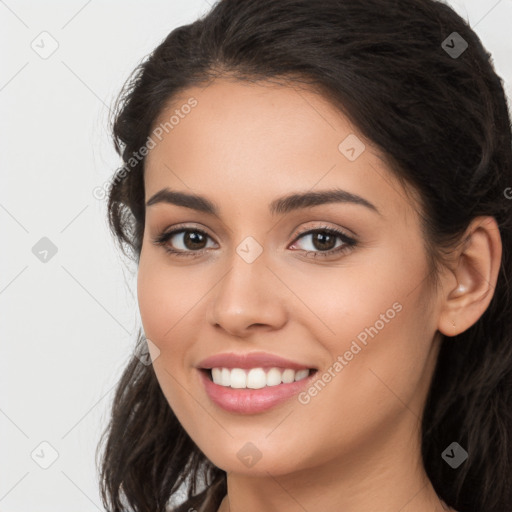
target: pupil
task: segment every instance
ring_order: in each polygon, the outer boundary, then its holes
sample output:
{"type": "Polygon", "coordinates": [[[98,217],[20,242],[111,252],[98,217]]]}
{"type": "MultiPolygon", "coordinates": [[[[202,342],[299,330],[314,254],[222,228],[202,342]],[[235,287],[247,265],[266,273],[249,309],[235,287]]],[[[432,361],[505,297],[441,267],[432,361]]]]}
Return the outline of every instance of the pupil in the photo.
{"type": "Polygon", "coordinates": [[[204,243],[203,235],[199,233],[195,232],[188,232],[186,233],[185,234],[185,244],[188,249],[199,249],[203,248],[193,244],[199,244],[200,246],[202,241],[204,243]],[[192,243],[190,244],[188,243],[191,239],[192,243]]]}
{"type": "Polygon", "coordinates": [[[320,249],[328,250],[333,248],[332,243],[334,240],[334,236],[330,234],[326,234],[321,232],[318,232],[314,238],[315,246],[320,249]],[[328,247],[322,246],[323,242],[325,244],[325,239],[330,239],[331,244],[327,243],[328,247]],[[320,238],[320,246],[318,243],[318,238],[320,238]]]}

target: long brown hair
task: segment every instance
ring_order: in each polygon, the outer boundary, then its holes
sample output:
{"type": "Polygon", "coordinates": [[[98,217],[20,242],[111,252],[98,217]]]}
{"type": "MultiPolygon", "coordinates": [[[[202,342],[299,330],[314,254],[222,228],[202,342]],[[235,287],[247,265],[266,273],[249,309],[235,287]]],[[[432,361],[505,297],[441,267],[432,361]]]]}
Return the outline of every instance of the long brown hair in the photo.
{"type": "MultiPolygon", "coordinates": [[[[503,246],[502,262],[493,298],[485,313],[471,328],[442,344],[422,420],[422,452],[425,469],[438,495],[460,512],[511,512],[512,508],[512,154],[510,118],[502,81],[494,69],[491,57],[468,24],[443,2],[428,0],[221,0],[201,19],[173,30],[130,76],[117,100],[113,122],[113,140],[123,163],[112,178],[108,199],[108,222],[121,250],[138,265],[144,230],[144,158],[133,158],[145,146],[158,115],[178,93],[191,86],[207,84],[217,77],[230,75],[238,80],[277,80],[294,85],[300,82],[322,93],[389,157],[395,173],[419,191],[423,205],[423,227],[431,258],[440,264],[443,252],[459,239],[474,217],[493,216],[498,223],[503,246]],[[454,471],[440,455],[455,440],[471,455],[461,467],[454,471]]],[[[187,482],[188,495],[196,494],[199,482],[225,484],[226,474],[209,461],[182,428],[159,387],[152,365],[144,365],[135,354],[120,379],[112,407],[111,420],[100,441],[105,442],[101,463],[101,491],[104,504],[112,512],[125,510],[162,512],[181,484],[187,482]]],[[[140,331],[135,352],[140,356],[146,344],[140,331]]]]}

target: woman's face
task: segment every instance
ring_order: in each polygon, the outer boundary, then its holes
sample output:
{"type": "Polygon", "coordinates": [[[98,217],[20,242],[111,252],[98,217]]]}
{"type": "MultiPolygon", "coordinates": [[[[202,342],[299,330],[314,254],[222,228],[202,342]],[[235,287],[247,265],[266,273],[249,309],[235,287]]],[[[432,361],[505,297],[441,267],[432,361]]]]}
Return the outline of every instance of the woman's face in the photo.
{"type": "MultiPolygon", "coordinates": [[[[338,111],[316,94],[294,88],[232,82],[222,79],[205,88],[188,88],[158,119],[145,169],[145,201],[163,190],[202,197],[217,209],[212,213],[162,200],[146,206],[146,222],[138,275],[138,297],[142,322],[154,358],[154,370],[167,401],[191,438],[215,465],[230,472],[279,475],[327,464],[351,465],[354,460],[371,462],[376,456],[399,457],[418,437],[419,422],[438,350],[436,334],[439,306],[427,279],[429,272],[417,211],[376,150],[338,111]],[[316,372],[306,379],[252,390],[205,383],[201,362],[207,357],[228,353],[244,355],[258,352],[284,358],[316,372]],[[333,201],[281,201],[276,209],[276,200],[295,194],[320,194],[334,190],[346,191],[333,201]],[[153,242],[158,236],[177,228],[189,230],[172,235],[162,246],[153,242]],[[177,256],[166,251],[166,246],[181,253],[177,256]]],[[[287,367],[271,361],[249,363],[250,367],[263,367],[263,379],[269,378],[267,366],[287,367]]],[[[240,364],[217,363],[230,369],[240,364]]]]}

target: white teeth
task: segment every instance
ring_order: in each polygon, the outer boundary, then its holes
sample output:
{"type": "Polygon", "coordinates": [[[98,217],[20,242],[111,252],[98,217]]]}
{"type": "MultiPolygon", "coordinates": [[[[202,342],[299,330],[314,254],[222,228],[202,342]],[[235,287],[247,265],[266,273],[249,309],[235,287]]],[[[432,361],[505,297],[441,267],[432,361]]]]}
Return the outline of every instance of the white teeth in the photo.
{"type": "Polygon", "coordinates": [[[301,380],[309,376],[309,370],[307,369],[302,369],[304,370],[300,370],[295,373],[295,381],[301,380]]]}
{"type": "Polygon", "coordinates": [[[253,368],[248,372],[247,377],[246,387],[253,389],[259,389],[266,386],[266,376],[264,370],[261,368],[253,368]]]}
{"type": "Polygon", "coordinates": [[[309,376],[311,370],[305,369],[296,371],[292,369],[282,369],[276,367],[270,368],[267,372],[262,368],[253,368],[249,370],[237,368],[230,369],[226,368],[212,368],[211,373],[213,382],[218,385],[240,389],[244,388],[259,389],[268,386],[274,386],[283,383],[290,383],[301,380],[309,376]]]}
{"type": "Polygon", "coordinates": [[[230,386],[233,388],[246,388],[247,386],[247,375],[244,370],[236,368],[235,368],[231,370],[230,381],[231,379],[230,386]]]}
{"type": "Polygon", "coordinates": [[[282,378],[281,371],[277,368],[272,368],[267,372],[266,377],[266,385],[269,386],[273,386],[281,384],[282,380],[282,378]]]}
{"type": "Polygon", "coordinates": [[[231,381],[230,378],[230,370],[225,368],[222,368],[221,373],[221,379],[220,384],[225,386],[229,386],[231,381]]]}
{"type": "Polygon", "coordinates": [[[285,383],[290,383],[294,381],[295,379],[295,371],[291,369],[287,369],[283,371],[282,378],[282,382],[285,383]]]}

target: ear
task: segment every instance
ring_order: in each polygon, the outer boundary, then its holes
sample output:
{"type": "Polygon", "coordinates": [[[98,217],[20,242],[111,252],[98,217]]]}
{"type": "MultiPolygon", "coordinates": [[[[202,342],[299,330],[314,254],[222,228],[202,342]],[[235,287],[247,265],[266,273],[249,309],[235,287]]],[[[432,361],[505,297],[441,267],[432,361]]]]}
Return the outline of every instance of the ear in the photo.
{"type": "Polygon", "coordinates": [[[438,324],[438,330],[446,336],[454,336],[463,332],[476,323],[488,307],[493,296],[501,264],[502,244],[498,226],[494,217],[478,217],[472,221],[465,234],[463,246],[456,250],[454,264],[450,274],[443,278],[443,292],[441,308],[438,324]]]}

